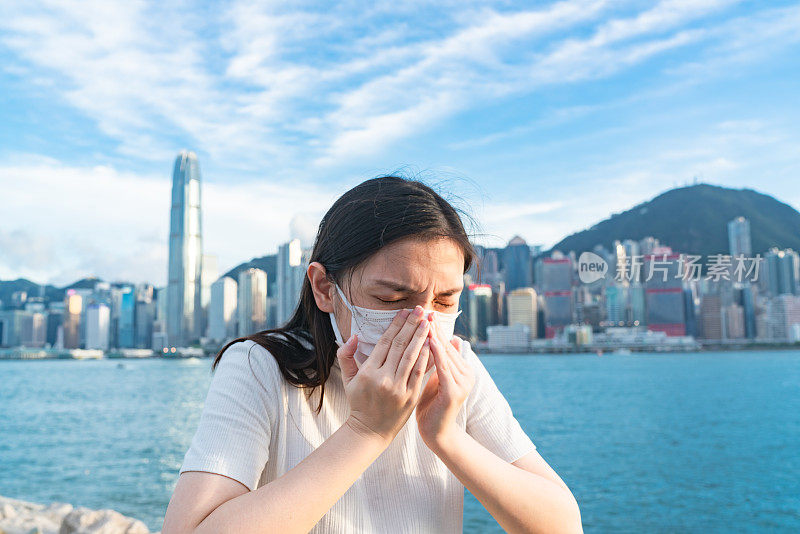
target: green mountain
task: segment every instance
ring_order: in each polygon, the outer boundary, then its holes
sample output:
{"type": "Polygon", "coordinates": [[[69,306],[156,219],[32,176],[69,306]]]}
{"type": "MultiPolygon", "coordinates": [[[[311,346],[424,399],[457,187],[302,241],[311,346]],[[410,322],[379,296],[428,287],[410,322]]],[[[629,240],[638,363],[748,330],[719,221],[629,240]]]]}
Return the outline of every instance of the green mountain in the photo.
{"type": "Polygon", "coordinates": [[[269,285],[273,284],[276,280],[277,272],[277,254],[272,254],[261,257],[254,258],[247,262],[242,263],[231,269],[222,275],[220,276],[227,276],[232,278],[238,282],[238,274],[242,271],[251,268],[261,269],[267,273],[267,280],[269,285]]]}
{"type": "Polygon", "coordinates": [[[29,298],[43,296],[48,301],[54,301],[63,300],[68,289],[89,288],[93,287],[99,279],[92,277],[81,279],[61,288],[51,285],[41,285],[23,278],[6,281],[0,281],[0,300],[6,305],[10,304],[13,293],[19,291],[25,291],[29,298]]]}
{"type": "Polygon", "coordinates": [[[729,253],[727,230],[727,222],[741,215],[750,221],[752,249],[753,254],[762,253],[772,247],[800,249],[800,213],[790,206],[777,200],[773,197],[750,189],[732,189],[706,184],[698,184],[671,190],[621,213],[615,214],[587,229],[568,236],[555,245],[552,250],[583,252],[589,250],[600,244],[610,249],[614,240],[634,239],[639,240],[651,235],[677,252],[704,255],[729,253]]]}

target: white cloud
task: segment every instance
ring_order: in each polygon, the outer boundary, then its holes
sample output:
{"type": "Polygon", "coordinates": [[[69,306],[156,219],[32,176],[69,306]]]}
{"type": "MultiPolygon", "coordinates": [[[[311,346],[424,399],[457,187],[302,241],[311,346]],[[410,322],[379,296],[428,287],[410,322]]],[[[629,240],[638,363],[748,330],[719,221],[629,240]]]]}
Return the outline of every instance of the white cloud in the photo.
{"type": "MultiPolygon", "coordinates": [[[[234,2],[229,10],[211,6],[198,13],[179,3],[132,2],[13,2],[0,5],[0,45],[11,54],[3,69],[93,121],[112,149],[101,156],[108,166],[94,166],[48,158],[0,163],[0,278],[20,273],[67,282],[81,274],[164,283],[170,183],[165,173],[131,172],[125,169],[167,168],[179,145],[192,145],[226,182],[204,183],[205,250],[220,256],[220,270],[271,251],[291,235],[309,239],[322,212],[332,203],[343,174],[374,167],[403,141],[424,133],[465,111],[479,110],[509,97],[532,94],[541,88],[608,78],[671,51],[692,46],[692,57],[663,67],[675,85],[693,83],[785,49],[799,39],[800,8],[753,7],[754,13],[738,17],[733,0],[667,0],[655,3],[578,0],[555,2],[534,8],[512,8],[503,2],[423,2],[376,2],[365,8],[349,3],[234,2]]],[[[545,198],[490,198],[479,216],[486,231],[502,241],[520,232],[530,241],[551,244],[567,234],[690,177],[744,184],[762,167],[781,161],[784,175],[775,177],[776,191],[793,194],[786,169],[797,168],[796,138],[753,113],[678,139],[665,136],[636,154],[619,149],[611,157],[562,177],[564,187],[545,198]]],[[[543,119],[491,135],[475,124],[474,139],[449,144],[450,148],[474,149],[609,107],[603,101],[542,113],[543,119]]],[[[553,140],[550,147],[598,138],[631,125],[611,125],[606,129],[553,140]]],[[[614,96],[613,107],[647,97],[634,90],[614,96]]]]}
{"type": "MultiPolygon", "coordinates": [[[[47,159],[39,162],[0,166],[0,228],[0,277],[29,276],[40,282],[69,283],[80,277],[93,275],[112,280],[148,281],[161,285],[166,279],[170,193],[170,181],[164,178],[121,172],[109,167],[80,168],[62,165],[47,159]]],[[[277,244],[289,240],[291,219],[299,212],[309,220],[321,216],[334,199],[333,193],[317,185],[305,184],[299,180],[288,186],[264,181],[232,185],[209,183],[202,185],[204,249],[219,256],[220,270],[224,271],[250,258],[276,252],[277,244]]]]}
{"type": "Polygon", "coordinates": [[[737,2],[730,0],[667,0],[627,17],[637,3],[596,0],[568,0],[532,9],[499,9],[485,3],[467,3],[460,11],[423,3],[416,7],[434,11],[438,17],[414,18],[402,5],[378,4],[369,9],[352,5],[308,4],[303,10],[291,4],[236,2],[227,9],[209,7],[210,13],[193,13],[180,4],[138,1],[119,3],[98,2],[20,3],[6,5],[0,12],[3,43],[18,56],[12,69],[27,68],[38,77],[48,76],[58,96],[96,122],[102,133],[119,143],[118,155],[153,161],[169,160],[178,136],[226,167],[258,171],[265,166],[293,170],[336,166],[381,154],[396,142],[419,133],[460,112],[509,95],[530,92],[540,85],[605,77],[665,51],[704,39],[707,28],[681,31],[684,26],[737,2]],[[572,37],[569,33],[589,25],[596,26],[588,37],[572,37]]]}

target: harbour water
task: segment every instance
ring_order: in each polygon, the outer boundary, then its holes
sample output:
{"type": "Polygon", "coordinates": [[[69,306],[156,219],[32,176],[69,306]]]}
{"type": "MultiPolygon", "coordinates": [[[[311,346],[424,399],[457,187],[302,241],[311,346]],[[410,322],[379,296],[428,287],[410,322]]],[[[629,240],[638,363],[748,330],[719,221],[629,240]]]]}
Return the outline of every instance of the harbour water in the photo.
{"type": "MultiPolygon", "coordinates": [[[[485,355],[481,358],[541,454],[569,485],[580,504],[585,532],[800,532],[800,350],[655,354],[485,355]]],[[[0,361],[0,495],[38,502],[62,501],[93,508],[111,508],[144,521],[152,531],[159,530],[181,463],[195,429],[209,383],[211,359],[185,359],[0,361]]],[[[502,532],[479,503],[466,495],[464,532],[502,532]]]]}

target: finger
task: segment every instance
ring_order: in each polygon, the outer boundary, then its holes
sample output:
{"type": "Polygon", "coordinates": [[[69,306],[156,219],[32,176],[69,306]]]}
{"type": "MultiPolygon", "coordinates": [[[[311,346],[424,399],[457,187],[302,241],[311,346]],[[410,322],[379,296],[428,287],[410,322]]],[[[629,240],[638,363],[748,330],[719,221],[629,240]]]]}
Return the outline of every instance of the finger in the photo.
{"type": "Polygon", "coordinates": [[[446,351],[437,337],[433,337],[430,343],[431,351],[433,354],[439,380],[440,387],[445,394],[447,394],[453,391],[455,385],[455,381],[451,371],[446,351]]]}
{"type": "MultiPolygon", "coordinates": [[[[396,379],[401,383],[407,383],[412,369],[419,358],[421,348],[428,338],[429,328],[429,321],[423,318],[417,324],[417,326],[412,337],[401,357],[395,372],[396,379]]],[[[385,365],[389,366],[388,359],[385,365]]]]}
{"type": "Polygon", "coordinates": [[[462,374],[466,372],[465,367],[466,363],[461,356],[459,352],[452,343],[452,339],[457,339],[454,335],[451,339],[447,339],[443,332],[441,324],[438,320],[434,320],[434,327],[437,335],[442,344],[443,348],[447,353],[449,359],[453,362],[451,372],[452,370],[455,376],[456,372],[462,374]]]}
{"type": "MultiPolygon", "coordinates": [[[[438,371],[434,370],[427,381],[419,394],[418,404],[425,404],[438,394],[439,386],[438,371]]],[[[428,357],[432,359],[432,351],[430,351],[430,347],[428,347],[428,357]]]]}
{"type": "Polygon", "coordinates": [[[383,364],[391,347],[391,343],[395,336],[404,325],[410,311],[408,310],[400,310],[395,316],[389,327],[379,339],[375,347],[362,365],[362,366],[379,367],[383,364]]]}
{"type": "Polygon", "coordinates": [[[355,361],[354,356],[358,346],[357,339],[357,335],[353,334],[342,346],[337,349],[337,356],[343,376],[347,383],[358,372],[358,367],[355,361]]]}
{"type": "Polygon", "coordinates": [[[463,346],[461,340],[458,336],[453,336],[450,341],[450,343],[455,350],[453,359],[459,367],[462,372],[466,372],[466,366],[468,365],[463,355],[462,350],[463,346]]]}
{"type": "Polygon", "coordinates": [[[420,350],[419,355],[409,373],[406,377],[407,381],[407,386],[413,393],[415,398],[417,394],[420,391],[430,355],[430,340],[426,337],[420,350]]]}
{"type": "Polygon", "coordinates": [[[399,331],[390,342],[390,348],[384,362],[380,367],[385,368],[394,376],[396,373],[399,362],[406,348],[412,339],[420,321],[422,320],[423,310],[420,306],[416,306],[409,314],[399,331]]]}

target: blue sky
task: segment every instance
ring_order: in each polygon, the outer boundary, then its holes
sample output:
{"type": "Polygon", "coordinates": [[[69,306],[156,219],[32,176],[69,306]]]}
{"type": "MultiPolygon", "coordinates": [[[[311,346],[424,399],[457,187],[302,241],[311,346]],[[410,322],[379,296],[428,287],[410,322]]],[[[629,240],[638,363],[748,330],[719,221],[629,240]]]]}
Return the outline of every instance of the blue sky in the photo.
{"type": "Polygon", "coordinates": [[[204,249],[218,256],[221,271],[274,250],[293,235],[309,241],[322,214],[339,194],[366,178],[398,170],[422,176],[474,216],[479,241],[498,246],[517,233],[533,244],[551,245],[563,237],[670,188],[697,180],[733,187],[753,187],[800,208],[800,99],[800,2],[711,0],[676,1],[576,0],[557,2],[420,1],[340,2],[8,2],[0,10],[0,279],[21,277],[63,285],[85,275],[164,284],[166,274],[170,173],[175,154],[184,147],[197,151],[203,177],[204,249]]]}

